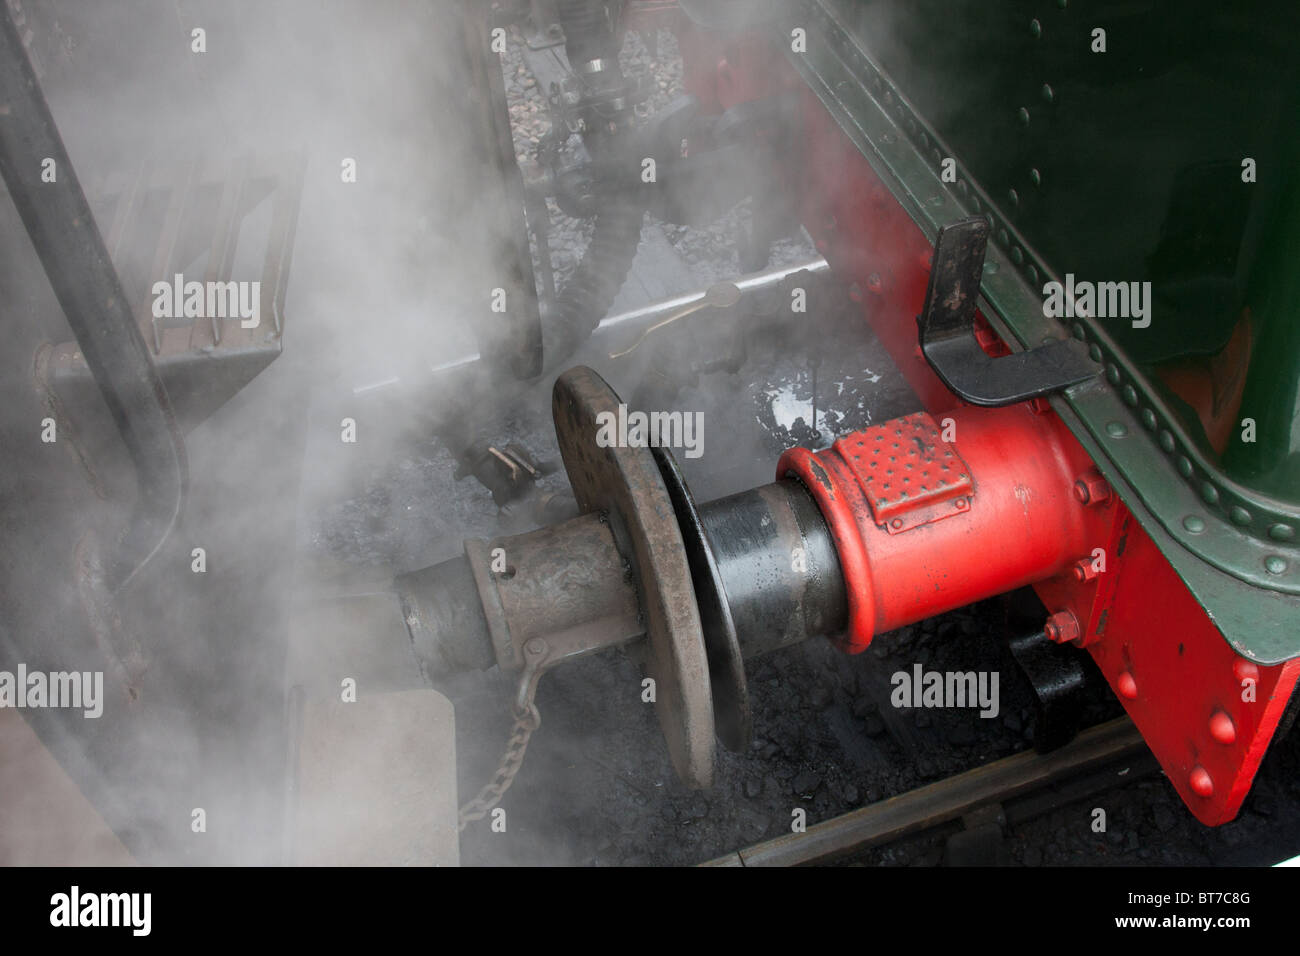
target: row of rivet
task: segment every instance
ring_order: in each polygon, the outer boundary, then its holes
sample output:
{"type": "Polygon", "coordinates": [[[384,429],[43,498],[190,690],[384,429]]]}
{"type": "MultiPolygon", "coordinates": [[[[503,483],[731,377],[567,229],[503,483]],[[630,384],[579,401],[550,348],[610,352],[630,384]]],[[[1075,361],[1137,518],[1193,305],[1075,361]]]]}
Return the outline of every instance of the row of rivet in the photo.
{"type": "MultiPolygon", "coordinates": [[[[1181,452],[1173,431],[1163,425],[1153,407],[1144,407],[1139,416],[1146,428],[1154,433],[1161,448],[1175,458],[1175,466],[1184,480],[1193,481],[1200,476],[1200,496],[1209,506],[1219,505],[1221,490],[1206,477],[1197,475],[1192,460],[1181,452]]],[[[1005,226],[998,228],[996,218],[991,208],[985,209],[977,193],[959,172],[955,186],[962,197],[970,202],[976,212],[987,216],[996,239],[1032,286],[1036,287],[1042,273],[1005,226]]],[[[901,97],[885,86],[880,74],[869,61],[857,56],[859,64],[871,73],[873,87],[894,110],[914,139],[918,139],[922,145],[921,156],[929,155],[940,169],[944,158],[938,146],[932,146],[930,138],[907,108],[901,97]]],[[[1295,526],[1277,521],[1266,530],[1273,541],[1290,542],[1296,538],[1295,526]]],[[[1253,520],[1251,512],[1238,503],[1227,510],[1227,518],[1240,527],[1249,526],[1253,520]]],[[[1281,574],[1289,567],[1286,559],[1278,555],[1268,555],[1263,562],[1269,574],[1281,574]]],[[[1119,365],[1112,361],[1106,364],[1105,377],[1112,386],[1118,388],[1123,378],[1119,365]]],[[[1139,394],[1132,384],[1125,384],[1119,393],[1126,404],[1135,408],[1139,403],[1139,394]]],[[[1182,524],[1189,533],[1197,534],[1204,530],[1205,522],[1199,516],[1187,515],[1182,524]]],[[[1124,437],[1128,430],[1121,422],[1109,422],[1105,428],[1114,439],[1124,437]]],[[[1107,358],[1100,345],[1094,341],[1089,348],[1089,356],[1100,365],[1107,358]]],[[[1071,331],[1077,339],[1087,342],[1087,331],[1082,323],[1074,322],[1071,331]]],[[[1042,92],[1048,103],[1054,99],[1052,88],[1045,82],[1042,92]]],[[[986,264],[986,272],[996,272],[996,263],[986,264]]],[[[1028,110],[1021,108],[1022,119],[1027,122],[1028,110]]],[[[1064,0],[1057,0],[1064,9],[1064,0]]]]}
{"type": "MultiPolygon", "coordinates": [[[[1216,708],[1209,717],[1208,728],[1211,738],[1221,745],[1230,746],[1236,742],[1237,732],[1233,719],[1226,711],[1216,708]]],[[[1202,797],[1210,797],[1214,791],[1213,779],[1207,770],[1198,763],[1189,772],[1188,783],[1193,792],[1202,797]]],[[[1131,670],[1125,668],[1117,677],[1116,686],[1120,696],[1127,700],[1136,700],[1138,696],[1138,685],[1131,670]]],[[[1243,658],[1239,658],[1233,664],[1234,678],[1243,683],[1248,680],[1257,682],[1259,678],[1259,669],[1257,665],[1243,658]]]]}

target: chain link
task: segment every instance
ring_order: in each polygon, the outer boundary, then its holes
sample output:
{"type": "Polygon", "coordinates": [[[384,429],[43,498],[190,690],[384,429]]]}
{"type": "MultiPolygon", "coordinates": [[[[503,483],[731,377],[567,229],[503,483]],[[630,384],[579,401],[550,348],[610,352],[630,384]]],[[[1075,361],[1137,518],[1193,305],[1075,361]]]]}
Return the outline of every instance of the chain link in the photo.
{"type": "Polygon", "coordinates": [[[459,809],[459,830],[463,831],[470,823],[484,818],[500,801],[511,786],[522,764],[530,738],[540,725],[540,715],[533,701],[534,681],[529,685],[524,707],[514,706],[514,726],[498,769],[489,783],[482,788],[476,796],[459,809]]]}

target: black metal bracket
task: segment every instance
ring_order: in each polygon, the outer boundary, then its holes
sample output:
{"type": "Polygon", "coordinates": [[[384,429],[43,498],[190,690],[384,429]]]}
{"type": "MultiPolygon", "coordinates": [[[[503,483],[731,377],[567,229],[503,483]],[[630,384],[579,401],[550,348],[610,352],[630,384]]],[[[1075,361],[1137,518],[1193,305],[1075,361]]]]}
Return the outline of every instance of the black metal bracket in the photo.
{"type": "Polygon", "coordinates": [[[1046,753],[1069,742],[1078,734],[1083,713],[1083,693],[1088,680],[1081,658],[1087,655],[1074,648],[1055,644],[1048,639],[1041,628],[1035,628],[1009,638],[1007,644],[1013,658],[1032,688],[1034,696],[1034,721],[1033,742],[1037,752],[1046,753]]]}
{"type": "Polygon", "coordinates": [[[981,406],[1004,406],[1037,397],[1094,377],[1101,369],[1090,359],[1082,342],[1064,339],[1002,357],[990,357],[974,338],[974,326],[990,226],[986,217],[975,216],[939,228],[925,302],[918,320],[920,347],[928,363],[951,391],[968,403],[981,406]]]}

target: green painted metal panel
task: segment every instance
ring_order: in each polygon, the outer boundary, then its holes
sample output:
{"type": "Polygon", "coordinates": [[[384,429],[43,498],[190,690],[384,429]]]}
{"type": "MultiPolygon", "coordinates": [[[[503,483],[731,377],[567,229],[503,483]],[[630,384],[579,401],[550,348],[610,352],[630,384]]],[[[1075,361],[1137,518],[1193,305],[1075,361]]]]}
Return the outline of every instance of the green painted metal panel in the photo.
{"type": "Polygon", "coordinates": [[[784,9],[780,30],[805,29],[808,47],[789,57],[916,222],[931,236],[940,225],[977,212],[990,216],[995,227],[983,284],[986,312],[1011,343],[1027,348],[1068,334],[1087,342],[1100,374],[1096,380],[1070,389],[1053,401],[1232,644],[1253,660],[1272,662],[1300,655],[1300,254],[1300,56],[1300,4],[1059,0],[793,0],[784,9]],[[1256,421],[1256,442],[1243,442],[1238,427],[1222,456],[1211,446],[1198,417],[1161,382],[1164,371],[1220,354],[1243,321],[1255,340],[1246,380],[1240,417],[1256,421]],[[1044,309],[1047,282],[1151,283],[1147,315],[1056,317],[1044,309]],[[952,159],[956,182],[943,180],[944,161],[952,159]]]}

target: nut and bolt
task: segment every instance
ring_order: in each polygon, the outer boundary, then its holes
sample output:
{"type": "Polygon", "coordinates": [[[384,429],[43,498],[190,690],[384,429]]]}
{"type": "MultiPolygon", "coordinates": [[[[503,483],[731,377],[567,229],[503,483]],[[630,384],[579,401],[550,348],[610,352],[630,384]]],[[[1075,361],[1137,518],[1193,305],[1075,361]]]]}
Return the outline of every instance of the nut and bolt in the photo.
{"type": "Polygon", "coordinates": [[[1092,506],[1102,504],[1109,500],[1112,492],[1109,485],[1099,472],[1093,470],[1082,476],[1075,482],[1074,489],[1075,496],[1082,504],[1092,506]]]}
{"type": "Polygon", "coordinates": [[[1050,615],[1043,630],[1047,638],[1056,643],[1069,643],[1077,641],[1081,635],[1081,628],[1075,615],[1070,610],[1063,610],[1050,615]]]}

